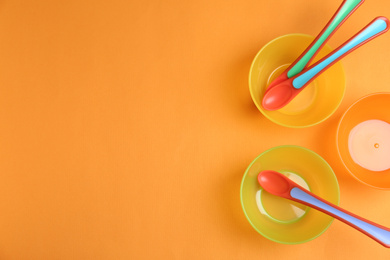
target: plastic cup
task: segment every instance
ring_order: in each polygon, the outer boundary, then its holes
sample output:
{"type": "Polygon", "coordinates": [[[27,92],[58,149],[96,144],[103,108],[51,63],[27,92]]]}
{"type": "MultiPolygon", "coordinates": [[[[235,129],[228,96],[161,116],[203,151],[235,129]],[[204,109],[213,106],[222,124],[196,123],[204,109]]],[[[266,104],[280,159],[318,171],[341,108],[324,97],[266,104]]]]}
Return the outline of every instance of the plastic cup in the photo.
{"type": "Polygon", "coordinates": [[[260,171],[265,170],[274,170],[282,173],[286,175],[291,179],[305,187],[306,186],[310,191],[334,204],[338,205],[339,201],[339,187],[337,179],[332,169],[324,159],[314,152],[308,149],[298,146],[279,146],[268,150],[259,155],[248,167],[242,179],[240,192],[241,200],[241,204],[246,217],[254,229],[263,236],[275,242],[286,244],[297,244],[309,241],[319,236],[329,227],[333,220],[333,218],[316,210],[288,200],[270,194],[264,191],[258,183],[257,178],[260,171]]]}
{"type": "MultiPolygon", "coordinates": [[[[287,105],[281,109],[274,111],[269,111],[264,109],[261,104],[263,97],[268,85],[290,65],[306,48],[312,41],[314,37],[302,34],[289,34],[277,38],[268,43],[258,52],[251,65],[249,76],[249,87],[252,98],[256,106],[265,117],[277,124],[287,127],[300,128],[312,126],[324,121],[334,113],[342,101],[345,91],[345,74],[342,64],[338,62],[324,72],[314,80],[296,97],[287,105]]],[[[312,63],[318,60],[333,50],[330,46],[325,45],[314,58],[312,63]]]]}
{"type": "Polygon", "coordinates": [[[390,93],[374,93],[361,98],[351,105],[340,119],[337,131],[337,136],[336,140],[338,153],[344,165],[351,175],[361,182],[371,187],[382,189],[390,189],[390,169],[380,170],[379,171],[360,163],[360,161],[353,157],[354,153],[359,152],[367,156],[378,156],[381,154],[388,158],[384,158],[384,163],[388,163],[390,159],[390,155],[386,149],[390,149],[389,145],[390,131],[385,129],[388,134],[387,136],[376,136],[376,133],[384,132],[379,127],[367,133],[361,137],[362,147],[368,151],[355,151],[352,141],[353,139],[352,130],[357,129],[358,125],[374,120],[380,120],[382,126],[390,123],[390,93]]]}

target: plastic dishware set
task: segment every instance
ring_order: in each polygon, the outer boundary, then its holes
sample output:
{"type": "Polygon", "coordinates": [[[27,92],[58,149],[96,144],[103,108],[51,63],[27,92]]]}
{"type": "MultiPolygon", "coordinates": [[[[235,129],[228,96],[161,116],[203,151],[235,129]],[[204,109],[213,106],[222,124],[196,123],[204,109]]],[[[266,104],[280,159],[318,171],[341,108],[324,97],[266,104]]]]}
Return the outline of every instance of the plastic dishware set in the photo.
{"type": "MultiPolygon", "coordinates": [[[[253,101],[262,114],[273,122],[286,127],[299,128],[312,126],[322,122],[332,115],[342,101],[345,90],[345,75],[343,67],[338,61],[345,56],[376,37],[388,31],[390,23],[386,17],[377,17],[342,45],[334,50],[325,43],[348,18],[365,0],[344,0],[336,12],[316,38],[301,34],[292,34],[279,37],[265,45],[254,58],[249,75],[249,87],[253,101]]],[[[390,229],[374,223],[338,207],[339,199],[339,188],[336,176],[328,163],[316,153],[303,147],[286,145],[272,148],[259,155],[248,167],[242,180],[240,193],[242,208],[248,220],[254,229],[265,237],[276,242],[287,244],[295,244],[307,242],[322,234],[336,218],[365,234],[386,247],[390,247],[390,229]]],[[[380,189],[390,189],[390,115],[385,108],[390,108],[390,93],[375,93],[362,98],[354,103],[344,114],[340,120],[337,131],[337,150],[346,169],[358,180],[366,185],[380,189]]]]}

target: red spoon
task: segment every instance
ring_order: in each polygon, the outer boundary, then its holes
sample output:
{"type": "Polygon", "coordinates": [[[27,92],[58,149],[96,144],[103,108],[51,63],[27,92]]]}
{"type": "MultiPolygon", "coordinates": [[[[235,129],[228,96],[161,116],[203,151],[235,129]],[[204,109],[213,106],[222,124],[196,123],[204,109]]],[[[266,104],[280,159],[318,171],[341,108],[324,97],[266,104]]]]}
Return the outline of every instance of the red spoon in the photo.
{"type": "Polygon", "coordinates": [[[365,234],[384,246],[390,248],[390,229],[382,226],[358,216],[343,209],[317,196],[289,179],[281,173],[269,170],[259,172],[258,179],[259,184],[268,192],[274,195],[298,202],[299,203],[309,206],[338,219],[365,234]]]}
{"type": "Polygon", "coordinates": [[[265,109],[270,111],[280,109],[286,105],[318,76],[327,69],[346,55],[380,35],[388,31],[389,27],[389,20],[385,17],[377,17],[349,40],[323,58],[304,70],[294,76],[268,88],[265,93],[262,101],[262,105],[265,109]]]}
{"type": "Polygon", "coordinates": [[[337,30],[348,18],[365,0],[344,0],[331,18],[325,26],[312,42],[296,60],[280,75],[267,87],[270,88],[294,76],[300,72],[307,67],[309,63],[318,52],[326,43],[329,39],[337,30]]]}

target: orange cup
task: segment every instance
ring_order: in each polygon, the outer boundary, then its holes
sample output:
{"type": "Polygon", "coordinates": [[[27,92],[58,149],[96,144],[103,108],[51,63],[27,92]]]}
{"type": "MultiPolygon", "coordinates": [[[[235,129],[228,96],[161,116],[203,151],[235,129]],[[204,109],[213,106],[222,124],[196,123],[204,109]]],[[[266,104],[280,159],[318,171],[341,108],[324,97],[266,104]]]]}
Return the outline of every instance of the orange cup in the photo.
{"type": "MultiPolygon", "coordinates": [[[[336,142],[339,155],[344,165],[353,177],[368,186],[380,189],[390,189],[390,169],[380,170],[374,170],[366,167],[357,161],[352,149],[351,140],[355,130],[360,125],[371,120],[380,120],[383,124],[390,123],[390,93],[374,93],[361,98],[349,107],[340,120],[338,125],[336,142]]],[[[365,151],[367,155],[375,156],[376,151],[376,149],[390,149],[389,147],[381,147],[381,141],[375,140],[375,137],[373,133],[366,133],[366,139],[370,149],[372,150],[371,155],[365,151]]],[[[356,144],[361,148],[368,147],[362,145],[356,144]]],[[[387,155],[390,161],[390,154],[387,155]]],[[[390,140],[390,130],[389,132],[389,138],[390,140]]]]}

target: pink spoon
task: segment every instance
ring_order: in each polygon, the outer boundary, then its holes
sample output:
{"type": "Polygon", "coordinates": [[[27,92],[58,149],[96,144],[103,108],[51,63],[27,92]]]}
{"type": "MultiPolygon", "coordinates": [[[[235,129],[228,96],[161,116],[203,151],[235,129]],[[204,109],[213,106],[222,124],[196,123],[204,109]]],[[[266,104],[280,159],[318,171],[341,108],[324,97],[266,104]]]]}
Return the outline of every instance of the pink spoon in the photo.
{"type": "Polygon", "coordinates": [[[317,196],[289,179],[281,173],[269,170],[259,172],[258,181],[262,188],[271,194],[291,200],[309,206],[338,219],[365,234],[384,246],[390,248],[390,229],[377,224],[358,216],[343,209],[317,196]]]}

